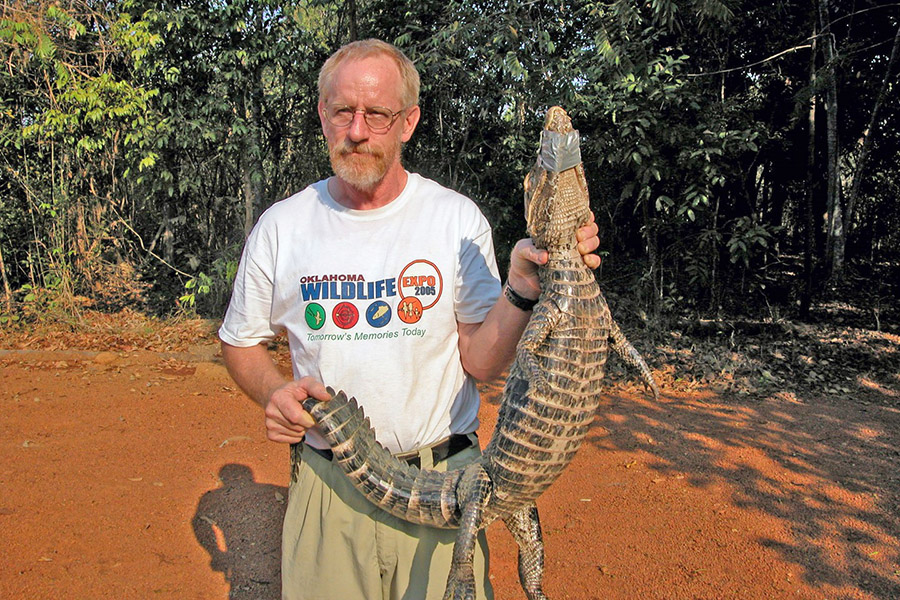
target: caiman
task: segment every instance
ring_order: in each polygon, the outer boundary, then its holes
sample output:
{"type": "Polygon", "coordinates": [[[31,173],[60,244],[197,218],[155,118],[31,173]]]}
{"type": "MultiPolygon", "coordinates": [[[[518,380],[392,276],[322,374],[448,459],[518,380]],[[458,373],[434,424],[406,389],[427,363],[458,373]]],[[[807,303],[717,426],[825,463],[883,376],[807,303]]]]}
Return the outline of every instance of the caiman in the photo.
{"type": "Polygon", "coordinates": [[[547,113],[537,161],[525,180],[525,207],[528,231],[536,246],[548,250],[550,260],[538,270],[542,292],[519,344],[505,386],[495,430],[479,461],[459,470],[444,472],[421,470],[397,459],[376,442],[374,433],[357,402],[338,391],[329,402],[309,398],[303,403],[332,447],[334,458],[365,497],[390,513],[411,522],[441,528],[459,528],[444,600],[475,599],[475,583],[472,563],[477,531],[502,518],[519,546],[519,578],[529,600],[546,599],[542,588],[543,544],[535,500],[557,479],[583,442],[601,398],[601,384],[609,347],[636,369],[656,398],[659,392],[649,368],[615,323],[594,276],[576,249],[575,230],[591,219],[587,187],[580,155],[578,134],[563,108],[553,107],[547,113]]]}

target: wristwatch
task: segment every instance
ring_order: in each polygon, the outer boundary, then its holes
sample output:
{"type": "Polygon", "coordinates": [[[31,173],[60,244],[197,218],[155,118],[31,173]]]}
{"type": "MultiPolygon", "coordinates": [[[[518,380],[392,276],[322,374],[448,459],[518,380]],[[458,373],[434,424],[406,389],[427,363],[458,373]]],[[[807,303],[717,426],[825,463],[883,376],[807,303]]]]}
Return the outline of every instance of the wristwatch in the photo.
{"type": "Polygon", "coordinates": [[[506,298],[512,305],[521,310],[527,312],[532,310],[537,303],[537,299],[529,299],[522,296],[510,287],[507,281],[504,287],[504,294],[506,298]]]}

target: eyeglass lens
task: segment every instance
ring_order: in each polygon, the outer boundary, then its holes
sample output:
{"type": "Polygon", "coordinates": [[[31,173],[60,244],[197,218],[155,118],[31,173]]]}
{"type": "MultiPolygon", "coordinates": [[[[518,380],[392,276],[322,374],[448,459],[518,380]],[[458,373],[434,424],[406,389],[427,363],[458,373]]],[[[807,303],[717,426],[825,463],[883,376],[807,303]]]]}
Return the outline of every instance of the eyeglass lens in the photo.
{"type": "Polygon", "coordinates": [[[365,111],[355,109],[349,106],[343,105],[332,105],[328,107],[327,112],[329,119],[335,126],[342,127],[349,125],[357,112],[362,112],[365,120],[370,129],[375,130],[388,129],[393,122],[395,118],[401,111],[394,113],[387,108],[379,107],[366,108],[365,111]]]}

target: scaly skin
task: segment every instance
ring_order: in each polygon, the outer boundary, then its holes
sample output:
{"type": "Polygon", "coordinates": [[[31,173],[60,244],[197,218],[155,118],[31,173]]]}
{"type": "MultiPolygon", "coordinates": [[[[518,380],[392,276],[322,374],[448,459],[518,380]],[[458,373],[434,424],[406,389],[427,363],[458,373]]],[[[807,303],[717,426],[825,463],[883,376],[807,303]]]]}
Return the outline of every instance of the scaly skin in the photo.
{"type": "MultiPolygon", "coordinates": [[[[332,446],[336,461],[368,499],[383,509],[410,522],[442,528],[459,528],[444,600],[474,600],[475,588],[472,562],[477,531],[499,518],[505,522],[519,546],[519,577],[528,600],[542,600],[543,546],[535,500],[556,480],[581,446],[600,401],[601,384],[609,347],[636,369],[656,398],[659,392],[648,367],[615,323],[592,272],[584,264],[576,248],[575,230],[591,218],[586,184],[582,164],[554,173],[539,159],[525,181],[527,228],[537,247],[548,250],[549,262],[538,270],[543,291],[517,349],[516,358],[508,376],[495,431],[480,460],[463,469],[444,473],[420,470],[396,459],[375,441],[374,433],[354,400],[339,392],[328,403],[310,399],[303,402],[332,446]]],[[[555,106],[547,112],[545,131],[566,135],[573,131],[566,111],[555,106]]]]}

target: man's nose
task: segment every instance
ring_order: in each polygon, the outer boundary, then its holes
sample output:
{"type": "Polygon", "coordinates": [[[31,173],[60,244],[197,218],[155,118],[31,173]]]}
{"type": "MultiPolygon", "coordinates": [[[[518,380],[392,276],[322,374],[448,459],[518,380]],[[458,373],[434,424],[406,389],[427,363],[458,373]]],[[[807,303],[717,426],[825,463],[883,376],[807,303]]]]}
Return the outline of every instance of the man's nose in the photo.
{"type": "Polygon", "coordinates": [[[360,141],[368,138],[371,133],[365,120],[365,113],[361,111],[354,112],[353,118],[349,125],[348,136],[354,141],[360,141]]]}

